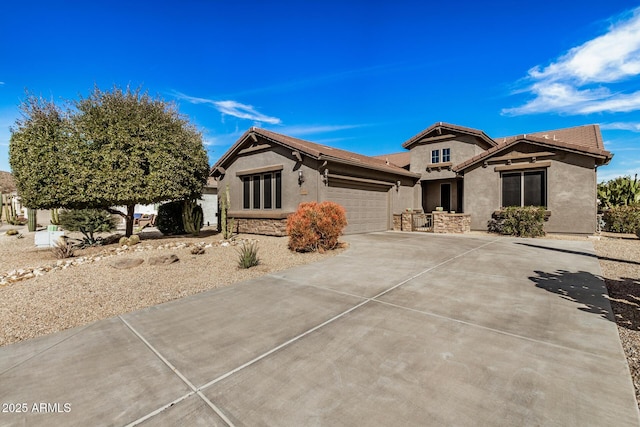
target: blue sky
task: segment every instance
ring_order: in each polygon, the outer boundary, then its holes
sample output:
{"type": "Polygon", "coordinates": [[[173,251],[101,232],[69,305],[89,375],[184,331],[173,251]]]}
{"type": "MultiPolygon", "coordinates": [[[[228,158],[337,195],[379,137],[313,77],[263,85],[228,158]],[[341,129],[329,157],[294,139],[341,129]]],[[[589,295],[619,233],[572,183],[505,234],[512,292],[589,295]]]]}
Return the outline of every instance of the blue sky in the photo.
{"type": "Polygon", "coordinates": [[[212,165],[251,125],[369,155],[402,151],[401,143],[438,121],[482,129],[492,138],[594,123],[600,123],[606,148],[616,153],[610,165],[599,170],[599,181],[640,172],[640,3],[614,0],[489,2],[334,1],[330,0],[295,2],[266,1],[96,2],[78,1],[36,2],[27,0],[4,2],[0,16],[0,170],[8,170],[9,128],[19,116],[17,106],[26,90],[58,101],[88,94],[92,87],[142,86],[152,94],[177,103],[181,112],[202,130],[212,165]]]}

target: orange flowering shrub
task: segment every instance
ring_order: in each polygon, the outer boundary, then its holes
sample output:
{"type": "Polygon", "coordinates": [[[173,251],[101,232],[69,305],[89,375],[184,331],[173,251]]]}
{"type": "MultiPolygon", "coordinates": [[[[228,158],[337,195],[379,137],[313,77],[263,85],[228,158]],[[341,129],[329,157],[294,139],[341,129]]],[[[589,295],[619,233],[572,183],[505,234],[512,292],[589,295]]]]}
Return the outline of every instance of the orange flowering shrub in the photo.
{"type": "Polygon", "coordinates": [[[347,223],[345,209],[336,203],[327,201],[320,203],[315,202],[301,203],[295,213],[289,216],[287,223],[287,232],[289,236],[289,248],[294,251],[305,252],[334,249],[338,244],[338,239],[347,223]]]}

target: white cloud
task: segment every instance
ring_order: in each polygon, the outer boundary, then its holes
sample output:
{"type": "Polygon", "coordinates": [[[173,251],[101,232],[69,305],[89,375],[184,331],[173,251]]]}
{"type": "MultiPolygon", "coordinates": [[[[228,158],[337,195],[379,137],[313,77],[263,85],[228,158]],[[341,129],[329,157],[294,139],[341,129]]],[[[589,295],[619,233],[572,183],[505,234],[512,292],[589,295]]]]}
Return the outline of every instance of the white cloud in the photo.
{"type": "Polygon", "coordinates": [[[600,128],[604,130],[623,130],[635,132],[640,132],[640,122],[612,122],[610,123],[606,123],[600,124],[600,128]]]}
{"type": "Polygon", "coordinates": [[[307,135],[328,133],[351,129],[358,128],[362,127],[367,125],[294,125],[292,126],[280,127],[276,129],[279,133],[282,133],[293,136],[302,136],[307,135]]]}
{"type": "Polygon", "coordinates": [[[177,98],[195,104],[209,104],[216,108],[220,113],[242,119],[250,120],[261,123],[280,124],[281,120],[278,118],[265,115],[257,111],[253,106],[230,100],[217,101],[210,99],[190,96],[176,91],[171,94],[177,98]]]}
{"type": "Polygon", "coordinates": [[[277,124],[282,123],[279,118],[267,116],[255,110],[253,106],[240,103],[235,101],[228,100],[226,101],[215,101],[214,106],[224,115],[228,115],[242,119],[250,120],[262,123],[277,124]]]}
{"type": "Polygon", "coordinates": [[[5,82],[4,81],[0,81],[0,86],[5,85],[5,82]]]}
{"type": "Polygon", "coordinates": [[[626,93],[612,90],[608,85],[627,81],[640,76],[640,6],[626,14],[611,25],[606,33],[572,49],[544,68],[537,66],[531,69],[525,79],[530,85],[524,90],[534,95],[533,99],[519,107],[502,110],[504,114],[517,115],[550,112],[573,114],[587,114],[605,112],[627,112],[640,110],[640,92],[626,93]]]}

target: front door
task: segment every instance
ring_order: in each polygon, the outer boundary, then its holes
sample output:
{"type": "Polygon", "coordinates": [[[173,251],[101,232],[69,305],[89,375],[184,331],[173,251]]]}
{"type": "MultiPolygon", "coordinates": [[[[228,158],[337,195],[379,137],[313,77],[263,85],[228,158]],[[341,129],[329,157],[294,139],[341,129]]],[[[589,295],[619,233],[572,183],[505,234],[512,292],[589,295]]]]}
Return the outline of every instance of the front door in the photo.
{"type": "Polygon", "coordinates": [[[451,210],[451,184],[449,183],[442,183],[440,189],[440,195],[441,197],[440,206],[443,207],[443,211],[447,212],[451,210]]]}

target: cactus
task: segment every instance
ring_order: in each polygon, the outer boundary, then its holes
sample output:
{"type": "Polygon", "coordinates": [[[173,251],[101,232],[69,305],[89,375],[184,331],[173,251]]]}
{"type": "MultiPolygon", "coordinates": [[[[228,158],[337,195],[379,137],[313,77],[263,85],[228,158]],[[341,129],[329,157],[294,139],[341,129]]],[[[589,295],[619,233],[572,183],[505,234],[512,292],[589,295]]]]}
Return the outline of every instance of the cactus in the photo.
{"type": "Polygon", "coordinates": [[[229,239],[232,235],[234,226],[234,222],[233,217],[228,221],[227,213],[230,206],[230,202],[229,185],[227,185],[225,191],[225,192],[220,200],[221,220],[221,229],[224,239],[229,239]]]}
{"type": "Polygon", "coordinates": [[[185,200],[183,204],[182,215],[184,230],[189,233],[195,236],[199,235],[200,230],[203,225],[203,214],[202,207],[194,200],[185,200]]]}
{"type": "Polygon", "coordinates": [[[27,208],[28,224],[28,231],[31,232],[35,232],[37,227],[37,209],[27,208]]]}
{"type": "Polygon", "coordinates": [[[19,219],[13,202],[14,196],[10,196],[6,198],[6,203],[4,207],[4,211],[6,220],[9,224],[14,225],[24,225],[19,219]]]}
{"type": "Polygon", "coordinates": [[[59,211],[58,208],[55,208],[51,210],[51,218],[50,223],[53,225],[60,225],[59,215],[59,211]]]}

